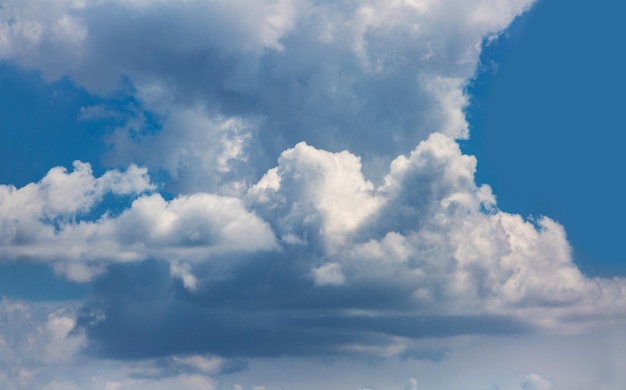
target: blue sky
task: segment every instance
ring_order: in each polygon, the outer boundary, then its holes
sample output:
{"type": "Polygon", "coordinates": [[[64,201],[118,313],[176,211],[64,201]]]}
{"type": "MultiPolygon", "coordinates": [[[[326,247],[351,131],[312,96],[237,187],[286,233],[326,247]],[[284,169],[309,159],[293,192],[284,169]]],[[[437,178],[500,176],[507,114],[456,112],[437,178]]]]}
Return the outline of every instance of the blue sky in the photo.
{"type": "Polygon", "coordinates": [[[582,1],[540,0],[368,0],[363,2],[311,0],[155,1],[3,0],[0,13],[0,387],[20,389],[440,389],[489,389],[622,388],[626,287],[619,235],[625,210],[620,178],[622,57],[619,52],[620,5],[590,6],[582,1]]]}
{"type": "Polygon", "coordinates": [[[564,2],[554,0],[539,2],[528,16],[513,23],[506,36],[483,52],[485,62],[495,61],[497,70],[480,78],[471,90],[475,97],[475,105],[470,110],[470,121],[474,124],[469,149],[479,157],[478,179],[492,186],[503,209],[514,210],[524,215],[549,215],[565,225],[575,252],[576,261],[586,272],[596,275],[624,275],[624,263],[621,255],[619,225],[626,212],[624,204],[624,186],[614,176],[625,160],[621,148],[624,141],[623,126],[620,122],[621,91],[626,81],[623,74],[624,56],[618,51],[613,50],[614,40],[623,32],[619,18],[621,6],[613,4],[591,7],[583,2],[564,2]]]}

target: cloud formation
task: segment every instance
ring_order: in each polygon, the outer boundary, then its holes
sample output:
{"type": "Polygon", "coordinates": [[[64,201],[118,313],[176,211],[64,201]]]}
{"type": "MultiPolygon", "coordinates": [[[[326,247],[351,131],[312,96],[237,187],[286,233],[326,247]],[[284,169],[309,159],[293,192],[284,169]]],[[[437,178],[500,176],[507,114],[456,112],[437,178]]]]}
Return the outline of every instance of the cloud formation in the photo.
{"type": "MultiPolygon", "coordinates": [[[[231,1],[71,0],[35,1],[5,0],[0,15],[0,59],[39,70],[48,81],[67,77],[77,86],[104,98],[116,92],[131,102],[118,113],[104,105],[84,106],[78,119],[96,121],[114,117],[127,122],[102,136],[109,147],[103,161],[111,168],[96,178],[89,163],[75,162],[72,172],[56,166],[41,181],[21,187],[0,185],[0,261],[30,261],[51,264],[57,274],[77,282],[93,282],[93,292],[72,317],[53,315],[37,331],[47,339],[42,355],[61,362],[81,348],[90,356],[153,361],[177,356],[167,376],[123,376],[105,381],[106,388],[217,388],[212,375],[228,364],[219,359],[277,356],[347,356],[440,360],[448,351],[442,340],[469,335],[521,334],[538,330],[575,330],[608,320],[621,322],[626,304],[626,280],[585,277],[575,265],[563,226],[545,216],[532,221],[499,209],[489,186],[475,184],[476,158],[462,153],[456,140],[468,137],[466,84],[474,76],[483,42],[497,35],[532,4],[532,0],[370,0],[357,2],[310,0],[231,1]],[[155,184],[149,176],[166,178],[155,184]]],[[[551,388],[546,379],[534,374],[527,377],[523,388],[551,388]]],[[[16,368],[10,380],[19,382],[23,375],[16,368]]]]}
{"type": "Polygon", "coordinates": [[[531,0],[433,1],[368,1],[359,3],[298,0],[236,1],[225,4],[215,1],[188,1],[175,3],[158,1],[81,1],[55,0],[42,7],[36,2],[11,1],[4,1],[1,57],[42,71],[50,80],[68,75],[74,82],[95,92],[113,91],[130,82],[134,96],[145,110],[162,118],[163,131],[149,135],[140,127],[122,127],[111,139],[110,164],[134,162],[169,171],[176,179],[171,185],[181,191],[216,190],[221,181],[251,180],[271,166],[282,151],[301,141],[335,152],[348,149],[365,159],[367,171],[382,176],[387,163],[436,131],[455,137],[467,137],[468,130],[463,111],[467,103],[463,85],[474,73],[484,37],[500,33],[512,20],[530,6],[531,0]],[[248,161],[233,178],[232,171],[241,159],[248,161]]]}
{"type": "Polygon", "coordinates": [[[240,200],[205,193],[182,196],[167,202],[160,194],[151,193],[155,188],[148,178],[146,169],[131,165],[126,172],[109,171],[99,178],[93,176],[89,164],[74,162],[74,172],[68,173],[62,168],[54,168],[39,182],[17,189],[12,186],[0,185],[0,223],[2,227],[0,258],[7,260],[19,259],[56,262],[55,270],[75,281],[86,281],[102,271],[97,262],[133,261],[155,258],[192,261],[197,258],[206,260],[212,254],[230,252],[243,252],[276,249],[275,239],[267,224],[245,209],[240,200]],[[122,197],[121,202],[132,200],[129,207],[117,215],[111,215],[107,208],[102,215],[89,216],[106,196],[122,197]]]}

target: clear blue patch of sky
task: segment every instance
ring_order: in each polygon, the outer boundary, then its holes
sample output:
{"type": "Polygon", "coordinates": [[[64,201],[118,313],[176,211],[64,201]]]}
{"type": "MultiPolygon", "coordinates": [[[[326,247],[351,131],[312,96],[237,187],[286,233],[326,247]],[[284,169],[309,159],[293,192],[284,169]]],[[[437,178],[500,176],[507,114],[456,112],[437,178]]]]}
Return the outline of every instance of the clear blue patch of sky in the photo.
{"type": "MultiPolygon", "coordinates": [[[[92,164],[95,175],[101,174],[106,167],[102,167],[101,160],[107,148],[103,138],[117,127],[121,126],[141,109],[139,104],[133,99],[127,88],[120,88],[119,92],[110,96],[100,97],[90,94],[82,88],[78,88],[67,78],[50,83],[44,81],[38,72],[25,69],[9,62],[0,62],[0,184],[11,184],[20,187],[30,182],[39,181],[51,167],[63,166],[71,170],[74,159],[92,164]],[[80,110],[92,106],[101,106],[111,114],[98,118],[85,119],[80,110]]],[[[145,112],[142,113],[147,119],[147,128],[159,126],[158,119],[145,112]]]]}
{"type": "Polygon", "coordinates": [[[623,20],[626,3],[603,0],[595,2],[576,0],[540,0],[530,12],[517,19],[505,34],[485,48],[482,57],[483,71],[469,88],[473,100],[468,112],[472,137],[462,146],[465,152],[476,155],[478,159],[477,181],[491,185],[497,197],[500,209],[528,216],[546,215],[563,224],[573,247],[575,260],[584,272],[591,275],[626,275],[626,260],[623,249],[626,215],[626,190],[624,170],[626,166],[626,123],[623,116],[626,103],[626,55],[623,42],[626,35],[626,25],[623,20]]]}
{"type": "Polygon", "coordinates": [[[58,166],[71,167],[72,161],[77,159],[93,163],[98,162],[104,147],[100,141],[101,133],[90,128],[88,123],[77,121],[81,106],[97,103],[83,92],[72,87],[66,79],[50,85],[44,82],[37,72],[23,70],[12,64],[0,63],[0,183],[13,184],[19,187],[30,182],[40,180],[51,167],[58,166]]]}

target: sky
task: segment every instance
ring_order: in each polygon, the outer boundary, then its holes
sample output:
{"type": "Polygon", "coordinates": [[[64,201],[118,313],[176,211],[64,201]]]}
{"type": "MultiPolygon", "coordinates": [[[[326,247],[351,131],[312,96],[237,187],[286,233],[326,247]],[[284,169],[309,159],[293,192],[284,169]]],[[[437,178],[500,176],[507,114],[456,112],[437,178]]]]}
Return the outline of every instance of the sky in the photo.
{"type": "Polygon", "coordinates": [[[0,0],[0,387],[8,389],[355,389],[464,389],[497,390],[620,389],[624,382],[626,282],[620,235],[626,211],[621,180],[622,106],[621,4],[557,0],[231,0],[0,0]]]}

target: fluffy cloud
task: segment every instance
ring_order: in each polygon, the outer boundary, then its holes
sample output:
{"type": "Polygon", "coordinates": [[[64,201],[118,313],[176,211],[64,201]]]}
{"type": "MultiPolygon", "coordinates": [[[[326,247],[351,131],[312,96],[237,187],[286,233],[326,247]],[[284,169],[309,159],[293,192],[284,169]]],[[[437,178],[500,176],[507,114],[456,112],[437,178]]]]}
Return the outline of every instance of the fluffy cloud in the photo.
{"type": "Polygon", "coordinates": [[[73,173],[55,167],[40,181],[19,189],[3,185],[3,258],[54,262],[54,271],[78,282],[99,278],[93,301],[86,303],[78,324],[94,342],[93,349],[112,356],[154,357],[175,354],[205,353],[233,356],[288,354],[365,354],[440,357],[442,348],[424,348],[412,340],[468,334],[525,332],[535,327],[549,328],[592,324],[600,318],[621,319],[626,284],[622,279],[587,279],[573,263],[563,227],[546,217],[533,222],[497,209],[490,187],[474,183],[475,157],[462,154],[456,141],[436,132],[407,155],[396,157],[379,186],[366,179],[358,157],[347,151],[332,153],[302,143],[282,153],[277,163],[241,198],[204,193],[180,195],[169,201],[156,192],[144,169],[132,166],[126,171],[109,171],[95,179],[87,164],[76,163],[73,173]],[[127,197],[126,209],[94,214],[106,195],[127,197]],[[140,336],[123,335],[122,325],[134,323],[145,330],[140,336]],[[266,342],[224,344],[222,340],[255,336],[266,342]],[[196,324],[210,323],[211,335],[197,340],[196,324]],[[109,264],[149,260],[162,260],[141,266],[105,267],[109,264]],[[181,337],[162,341],[160,335],[172,326],[181,337]],[[286,317],[278,309],[297,310],[286,317]],[[168,317],[178,317],[183,321],[169,324],[168,317]],[[251,305],[257,308],[254,314],[246,312],[251,305]],[[146,321],[156,315],[162,321],[146,321]]]}
{"type": "MultiPolygon", "coordinates": [[[[271,246],[246,248],[248,241],[235,241],[231,249],[226,235],[199,252],[213,254],[208,258],[157,245],[163,258],[187,253],[195,263],[166,265],[156,262],[111,268],[93,293],[98,299],[86,304],[81,324],[102,354],[119,357],[146,357],[172,354],[211,353],[229,357],[313,354],[387,356],[440,359],[447,354],[445,346],[424,344],[425,339],[465,335],[522,333],[537,329],[579,329],[603,318],[621,319],[626,300],[624,279],[588,279],[575,267],[563,227],[546,217],[533,222],[499,210],[488,186],[474,183],[475,158],[462,154],[457,143],[447,135],[433,134],[412,152],[393,161],[381,185],[375,186],[364,178],[357,157],[347,152],[331,153],[301,144],[282,153],[277,167],[271,169],[248,191],[244,202],[231,200],[244,209],[248,228],[257,217],[277,241],[265,240],[271,246]],[[159,337],[168,329],[180,336],[166,341],[159,337]],[[137,335],[130,324],[140,324],[144,331],[137,335]]],[[[124,218],[138,208],[134,205],[114,222],[129,229],[124,238],[137,229],[124,218]]],[[[145,207],[155,219],[141,224],[158,230],[160,206],[145,207]]],[[[181,227],[166,232],[155,241],[166,243],[185,229],[181,227]]],[[[209,221],[220,212],[213,209],[203,217],[209,221]]],[[[135,242],[150,242],[147,235],[135,242]]],[[[173,215],[186,215],[173,207],[173,215]]],[[[138,201],[155,202],[150,196],[138,201]]],[[[236,223],[234,231],[243,231],[236,223]]]]}
{"type": "MultiPolygon", "coordinates": [[[[56,0],[47,2],[6,0],[0,14],[0,58],[40,70],[48,80],[65,77],[94,94],[120,93],[133,102],[125,113],[131,119],[105,136],[109,149],[104,159],[112,167],[129,166],[126,170],[110,170],[96,178],[87,163],[75,163],[72,171],[54,167],[41,181],[18,188],[0,185],[0,260],[52,262],[55,272],[77,282],[93,281],[92,293],[74,317],[53,313],[35,333],[45,340],[40,359],[67,361],[82,347],[88,355],[150,361],[177,356],[168,375],[122,375],[97,379],[103,388],[216,388],[216,382],[208,376],[222,369],[223,359],[256,356],[365,356],[439,360],[449,352],[442,340],[468,335],[525,333],[537,329],[576,329],[608,320],[622,321],[626,307],[626,281],[588,278],[574,264],[563,226],[547,217],[531,220],[500,210],[489,187],[475,184],[476,158],[462,154],[456,140],[468,136],[465,86],[476,70],[482,42],[498,33],[531,5],[532,0],[372,0],[362,1],[282,0],[262,1],[56,0]],[[148,170],[167,173],[164,193],[149,179],[148,170]]],[[[81,110],[80,120],[100,120],[111,115],[104,104],[81,110]]],[[[30,383],[33,373],[10,363],[10,383],[30,383]]],[[[546,379],[530,375],[524,388],[546,388],[546,379]]],[[[48,382],[49,388],[74,386],[60,379],[48,382]]],[[[5,349],[11,357],[20,346],[5,349]]],[[[4,309],[19,313],[19,305],[4,309]]]]}
{"type": "Polygon", "coordinates": [[[108,193],[119,195],[128,195],[140,193],[155,189],[148,177],[146,169],[131,165],[125,172],[115,171],[109,171],[99,178],[94,178],[90,164],[75,161],[73,172],[68,173],[65,168],[59,167],[51,169],[45,177],[38,183],[33,183],[19,189],[9,185],[0,186],[1,213],[6,221],[3,225],[3,244],[18,239],[17,235],[28,234],[8,225],[9,220],[50,220],[63,219],[68,220],[75,219],[78,214],[87,212],[108,193]]]}
{"type": "MultiPolygon", "coordinates": [[[[396,158],[379,186],[366,179],[358,157],[346,151],[333,153],[301,143],[281,154],[276,167],[272,168],[241,198],[202,193],[178,196],[170,201],[155,192],[145,170],[132,166],[126,172],[110,171],[95,179],[87,164],[76,163],[73,173],[55,167],[43,180],[18,189],[4,185],[2,257],[54,262],[55,271],[77,282],[99,277],[93,300],[85,304],[78,323],[94,343],[93,348],[107,355],[145,358],[175,354],[206,353],[233,356],[288,354],[354,354],[440,357],[442,348],[424,348],[412,340],[468,334],[526,332],[533,327],[578,326],[598,321],[599,317],[619,318],[625,304],[623,280],[588,279],[576,268],[562,227],[546,217],[535,222],[498,210],[489,187],[474,184],[475,158],[462,154],[455,140],[436,132],[407,155],[396,158]],[[105,195],[127,196],[127,207],[113,213],[93,214],[105,195]],[[107,269],[105,264],[143,261],[156,258],[169,264],[149,263],[139,268],[123,266],[107,269]],[[258,337],[266,342],[224,344],[223,339],[258,337]],[[125,335],[123,323],[144,328],[140,336],[125,335]],[[198,339],[196,325],[210,323],[211,335],[198,339]],[[172,340],[161,340],[161,334],[172,327],[182,336],[172,340]],[[297,310],[285,317],[280,308],[297,310]],[[170,317],[183,320],[174,324],[166,320],[170,317]],[[250,305],[257,308],[255,313],[246,313],[250,305]],[[156,315],[160,322],[146,321],[156,315]]],[[[72,328],[66,320],[54,324],[72,328]]]]}
{"type": "Polygon", "coordinates": [[[270,219],[274,221],[275,229],[281,233],[282,240],[288,243],[304,243],[310,240],[323,240],[326,248],[343,240],[344,236],[355,229],[378,207],[379,201],[373,197],[373,184],[365,179],[361,171],[361,165],[358,157],[346,151],[338,153],[330,153],[301,143],[282,153],[279,159],[279,166],[268,171],[257,184],[252,187],[248,195],[251,203],[259,208],[270,219]]]}
{"type": "Polygon", "coordinates": [[[586,279],[572,261],[570,248],[562,226],[546,217],[533,222],[499,210],[488,186],[476,186],[474,178],[476,159],[461,153],[457,144],[447,136],[435,134],[424,141],[408,156],[401,156],[393,161],[383,183],[377,188],[364,179],[357,157],[346,152],[333,154],[302,145],[284,152],[277,168],[272,169],[250,190],[249,197],[260,215],[268,215],[274,228],[287,246],[307,245],[310,252],[327,261],[312,268],[312,276],[316,284],[354,284],[366,280],[403,284],[412,290],[410,300],[425,312],[467,314],[473,313],[518,314],[528,308],[543,309],[546,323],[563,308],[566,313],[575,306],[583,311],[591,296],[606,295],[613,305],[624,305],[623,280],[603,281],[586,279]]]}
{"type": "Polygon", "coordinates": [[[1,258],[5,260],[18,259],[55,261],[55,271],[77,281],[85,281],[104,271],[98,262],[143,260],[149,258],[192,261],[227,252],[244,252],[276,249],[275,239],[267,224],[246,210],[240,200],[208,194],[184,195],[167,202],[160,194],[143,194],[154,189],[144,169],[132,165],[126,172],[109,171],[99,178],[94,177],[88,164],[76,162],[73,172],[67,173],[63,168],[53,168],[39,183],[32,183],[20,189],[10,186],[0,186],[0,226],[1,258]],[[103,214],[91,215],[106,196],[125,196],[133,202],[117,216],[105,210],[103,214]]]}
{"type": "Polygon", "coordinates": [[[271,166],[283,150],[301,141],[332,152],[347,149],[363,157],[367,172],[380,177],[388,162],[437,130],[453,137],[467,137],[468,129],[463,112],[468,100],[462,89],[477,67],[482,39],[502,31],[517,16],[529,7],[532,0],[430,1],[403,1],[329,2],[321,0],[220,1],[81,1],[57,0],[44,4],[11,0],[3,2],[0,57],[42,71],[50,80],[68,75],[74,82],[95,92],[112,91],[130,82],[130,92],[146,112],[157,117],[162,130],[153,135],[130,125],[120,128],[109,140],[112,146],[107,161],[114,166],[134,162],[171,172],[175,191],[216,190],[243,181],[255,182],[255,177],[271,166]]]}

